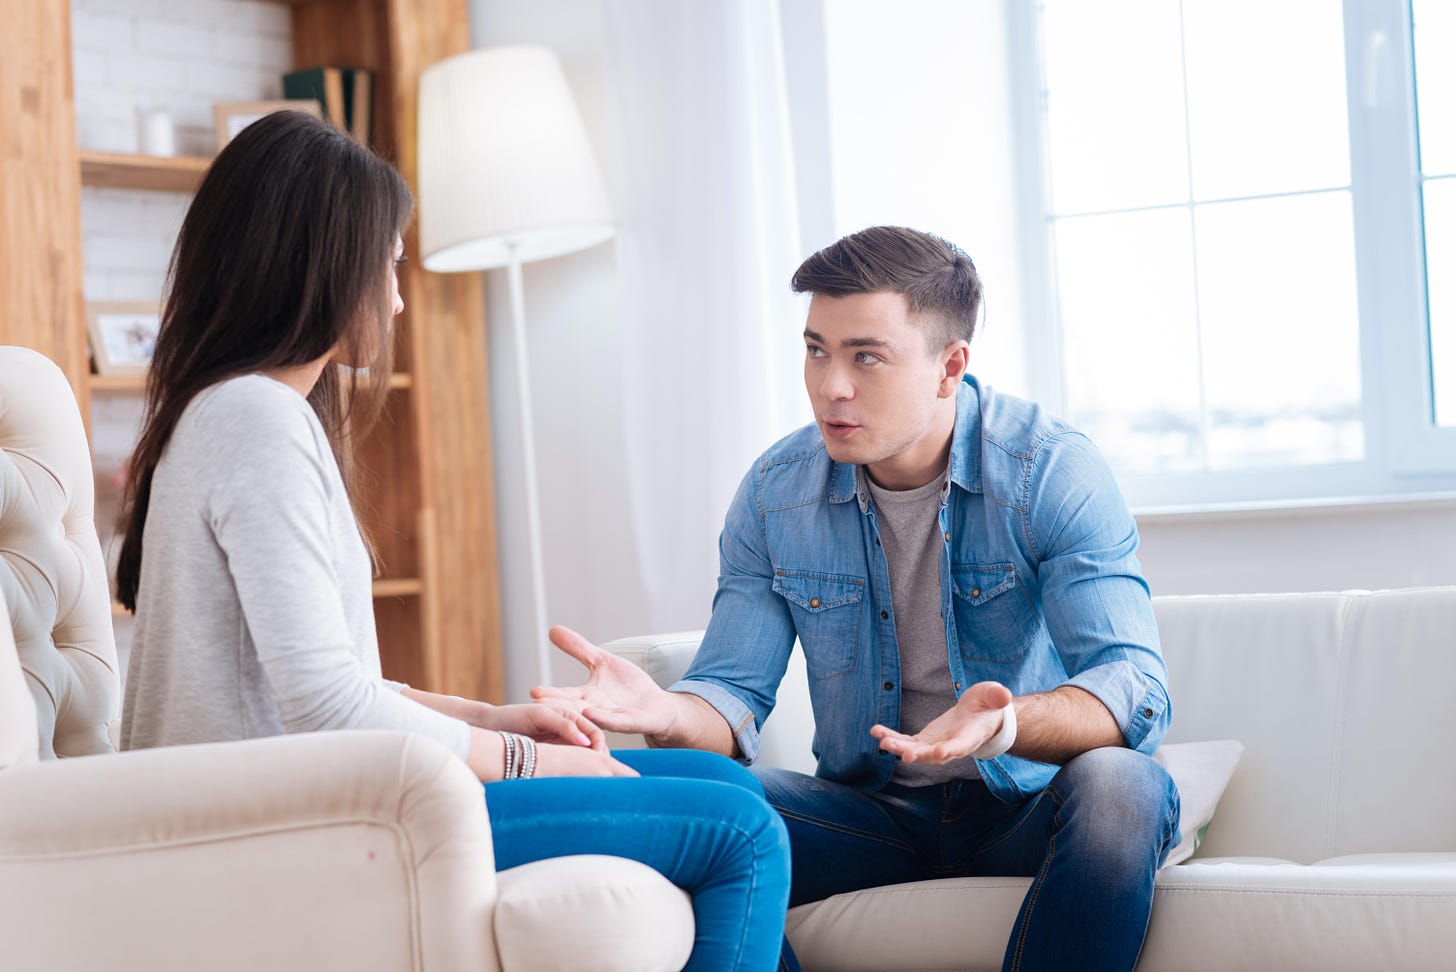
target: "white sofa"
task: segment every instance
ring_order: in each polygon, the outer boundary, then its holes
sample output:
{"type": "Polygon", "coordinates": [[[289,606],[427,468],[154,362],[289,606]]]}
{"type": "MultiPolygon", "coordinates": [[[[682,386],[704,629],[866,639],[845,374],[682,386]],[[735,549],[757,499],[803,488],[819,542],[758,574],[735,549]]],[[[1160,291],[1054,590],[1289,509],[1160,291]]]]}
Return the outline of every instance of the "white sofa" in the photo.
{"type": "Polygon", "coordinates": [[[381,972],[408,970],[591,970],[633,972],[682,968],[692,945],[693,920],[688,896],[642,864],[609,857],[564,857],[495,873],[489,824],[479,783],[459,760],[429,740],[385,732],[326,733],[118,754],[111,752],[119,693],[107,584],[93,521],[91,467],[79,413],[63,375],[38,353],[0,346],[0,969],[30,972],[65,970],[269,970],[381,972]]]}
{"type": "MultiPolygon", "coordinates": [[[[1138,968],[1143,972],[1302,972],[1427,972],[1456,969],[1456,703],[1456,587],[1396,591],[1244,596],[1162,597],[1154,601],[1170,675],[1175,717],[1166,743],[1236,738],[1246,750],[1194,857],[1160,872],[1150,930],[1138,968]]],[[[843,895],[792,909],[787,931],[806,972],[996,970],[1029,878],[935,880],[843,895]]],[[[764,726],[764,761],[812,772],[812,724],[798,651],[775,710],[764,726]]],[[[677,679],[698,647],[699,632],[617,641],[610,646],[667,685],[677,679]]]]}

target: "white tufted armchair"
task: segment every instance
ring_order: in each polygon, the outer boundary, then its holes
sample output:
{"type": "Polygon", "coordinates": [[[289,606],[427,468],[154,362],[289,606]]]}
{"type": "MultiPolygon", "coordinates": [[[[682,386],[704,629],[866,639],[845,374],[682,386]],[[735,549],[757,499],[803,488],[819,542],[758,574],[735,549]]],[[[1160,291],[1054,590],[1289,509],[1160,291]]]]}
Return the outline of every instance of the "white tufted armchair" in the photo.
{"type": "Polygon", "coordinates": [[[645,970],[681,968],[691,946],[693,920],[687,896],[641,864],[608,857],[563,857],[495,874],[490,831],[479,784],[460,761],[429,740],[386,732],[318,733],[253,741],[114,754],[108,729],[118,718],[119,689],[104,566],[93,522],[92,473],[80,415],[64,377],[47,359],[26,349],[0,346],[0,968],[18,970],[379,970],[645,970]]]}

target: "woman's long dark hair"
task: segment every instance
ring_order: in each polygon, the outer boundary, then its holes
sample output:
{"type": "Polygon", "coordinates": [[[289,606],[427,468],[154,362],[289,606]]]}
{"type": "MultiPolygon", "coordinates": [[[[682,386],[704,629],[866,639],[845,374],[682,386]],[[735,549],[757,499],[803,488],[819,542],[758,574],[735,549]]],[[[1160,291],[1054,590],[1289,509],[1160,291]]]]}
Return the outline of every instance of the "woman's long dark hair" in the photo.
{"type": "Polygon", "coordinates": [[[135,610],[153,473],[185,408],[200,391],[228,378],[268,369],[307,364],[327,354],[341,342],[355,363],[369,363],[369,381],[329,364],[308,398],[327,434],[352,499],[357,497],[351,446],[380,413],[392,357],[390,268],[395,238],[406,227],[414,206],[407,185],[390,165],[324,121],[295,110],[268,115],[244,129],[216,156],[185,216],[170,263],[165,308],[148,376],[143,430],[131,460],[123,507],[129,514],[117,570],[117,596],[126,610],[135,610]]]}

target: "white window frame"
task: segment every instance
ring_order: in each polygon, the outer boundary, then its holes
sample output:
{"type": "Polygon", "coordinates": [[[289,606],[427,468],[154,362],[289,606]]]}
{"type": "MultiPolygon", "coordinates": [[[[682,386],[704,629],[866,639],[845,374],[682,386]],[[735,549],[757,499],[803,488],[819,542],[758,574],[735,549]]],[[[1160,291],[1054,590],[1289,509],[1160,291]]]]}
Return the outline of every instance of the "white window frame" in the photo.
{"type": "MultiPolygon", "coordinates": [[[[1343,6],[1359,324],[1365,458],[1360,462],[1150,475],[1118,474],[1130,504],[1139,511],[1336,502],[1365,499],[1456,495],[1456,429],[1435,426],[1428,336],[1419,160],[1416,138],[1413,43],[1408,0],[1344,0],[1343,6]]],[[[1023,219],[1022,240],[1030,392],[1058,414],[1067,414],[1066,377],[1062,348],[1049,200],[1040,4],[1005,0],[1015,137],[1022,178],[1017,190],[1023,219]]]]}

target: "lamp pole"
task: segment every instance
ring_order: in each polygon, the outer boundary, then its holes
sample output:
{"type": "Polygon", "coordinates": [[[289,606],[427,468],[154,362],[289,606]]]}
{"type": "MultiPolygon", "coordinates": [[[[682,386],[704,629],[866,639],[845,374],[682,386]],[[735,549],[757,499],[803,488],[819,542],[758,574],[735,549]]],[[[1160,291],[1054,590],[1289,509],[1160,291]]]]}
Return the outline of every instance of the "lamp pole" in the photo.
{"type": "Polygon", "coordinates": [[[523,270],[518,241],[510,240],[505,243],[509,256],[507,266],[515,356],[519,421],[522,443],[522,459],[529,555],[529,570],[532,598],[532,633],[537,660],[539,684],[551,684],[551,646],[549,640],[538,480],[535,449],[524,304],[523,270]]]}

